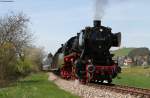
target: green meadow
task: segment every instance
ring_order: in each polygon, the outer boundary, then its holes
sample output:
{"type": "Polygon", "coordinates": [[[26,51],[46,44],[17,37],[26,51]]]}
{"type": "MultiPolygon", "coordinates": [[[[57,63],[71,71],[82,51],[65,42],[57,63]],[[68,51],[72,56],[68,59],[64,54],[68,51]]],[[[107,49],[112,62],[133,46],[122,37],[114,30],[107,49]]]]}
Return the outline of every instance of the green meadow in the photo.
{"type": "Polygon", "coordinates": [[[21,80],[16,83],[13,84],[8,87],[4,88],[0,88],[0,98],[78,98],[80,97],[71,94],[63,90],[59,89],[59,87],[58,87],[53,83],[48,81],[48,75],[43,73],[38,73],[40,74],[33,74],[29,76],[24,79],[21,80]]]}
{"type": "Polygon", "coordinates": [[[150,68],[138,67],[130,67],[128,68],[122,68],[122,72],[123,73],[119,74],[118,78],[115,78],[113,81],[113,83],[118,84],[131,86],[135,87],[144,88],[149,88],[150,90],[150,68]]]}

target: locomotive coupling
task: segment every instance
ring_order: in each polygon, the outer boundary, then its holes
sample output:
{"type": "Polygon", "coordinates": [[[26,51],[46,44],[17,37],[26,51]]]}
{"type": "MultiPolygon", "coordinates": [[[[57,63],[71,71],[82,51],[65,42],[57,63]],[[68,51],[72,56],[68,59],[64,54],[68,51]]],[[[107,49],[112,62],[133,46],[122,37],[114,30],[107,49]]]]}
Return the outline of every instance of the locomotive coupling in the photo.
{"type": "Polygon", "coordinates": [[[87,65],[87,71],[91,73],[93,73],[95,70],[95,66],[91,64],[89,65],[87,65]]]}

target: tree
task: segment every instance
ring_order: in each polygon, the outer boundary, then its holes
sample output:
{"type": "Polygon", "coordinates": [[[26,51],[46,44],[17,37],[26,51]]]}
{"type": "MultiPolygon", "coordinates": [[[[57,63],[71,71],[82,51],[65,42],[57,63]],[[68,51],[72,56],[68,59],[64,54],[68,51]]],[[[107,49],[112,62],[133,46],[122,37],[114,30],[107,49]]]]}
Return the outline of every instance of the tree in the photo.
{"type": "Polygon", "coordinates": [[[135,65],[144,65],[149,63],[150,54],[150,50],[148,48],[144,47],[143,48],[139,48],[133,49],[133,50],[129,52],[128,56],[131,58],[132,58],[133,62],[134,60],[135,65]]]}
{"type": "Polygon", "coordinates": [[[32,64],[32,65],[34,68],[32,69],[38,71],[40,69],[41,71],[42,67],[42,64],[43,60],[46,56],[45,52],[43,48],[38,48],[34,46],[30,47],[27,47],[25,50],[25,57],[31,60],[32,64]]]}
{"type": "Polygon", "coordinates": [[[0,80],[6,79],[7,78],[15,73],[16,69],[17,61],[21,59],[23,57],[24,53],[24,48],[28,46],[30,43],[32,39],[32,33],[30,33],[28,27],[29,19],[25,14],[21,13],[16,14],[12,12],[12,13],[9,14],[2,17],[0,17],[0,80]]]}
{"type": "Polygon", "coordinates": [[[32,34],[30,32],[29,34],[28,28],[29,18],[28,18],[22,13],[17,14],[11,13],[10,15],[6,15],[6,16],[0,18],[0,46],[5,45],[3,44],[9,43],[13,44],[14,49],[15,47],[15,52],[19,54],[17,55],[21,55],[23,47],[27,46],[31,40],[31,38],[32,34]]]}

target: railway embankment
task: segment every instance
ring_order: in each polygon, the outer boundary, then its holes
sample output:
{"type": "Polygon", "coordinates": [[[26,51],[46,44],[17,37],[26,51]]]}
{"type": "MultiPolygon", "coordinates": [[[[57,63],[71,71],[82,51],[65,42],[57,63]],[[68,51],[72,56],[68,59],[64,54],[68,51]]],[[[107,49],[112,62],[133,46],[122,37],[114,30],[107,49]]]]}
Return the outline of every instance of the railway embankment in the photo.
{"type": "Polygon", "coordinates": [[[135,98],[139,97],[137,95],[136,97],[126,93],[117,92],[106,89],[101,89],[97,87],[93,86],[83,85],[78,82],[79,81],[74,81],[70,80],[70,81],[65,80],[58,77],[52,73],[49,73],[49,80],[52,81],[58,86],[62,89],[68,92],[72,92],[70,93],[77,95],[82,97],[80,98],[135,98]]]}

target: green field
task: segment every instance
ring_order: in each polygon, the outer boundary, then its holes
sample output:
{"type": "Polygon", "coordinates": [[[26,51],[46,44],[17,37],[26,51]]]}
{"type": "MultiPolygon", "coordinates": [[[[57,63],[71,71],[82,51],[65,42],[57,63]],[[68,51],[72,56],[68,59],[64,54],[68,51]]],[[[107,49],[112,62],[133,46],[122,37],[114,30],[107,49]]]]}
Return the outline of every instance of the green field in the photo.
{"type": "MultiPolygon", "coordinates": [[[[48,76],[47,74],[41,73],[39,74],[33,74],[29,76],[24,79],[21,80],[16,83],[15,83],[8,87],[4,88],[0,88],[0,98],[80,98],[77,96],[73,95],[58,88],[54,83],[50,82],[47,80],[48,76]]],[[[122,73],[118,76],[120,77],[115,79],[114,78],[113,83],[118,84],[131,86],[143,88],[149,88],[150,90],[150,68],[146,68],[146,69],[142,67],[134,67],[130,68],[124,68],[122,69],[122,73]]]]}
{"type": "Polygon", "coordinates": [[[120,77],[115,79],[114,78],[113,83],[118,84],[131,86],[143,88],[149,88],[150,90],[150,68],[137,67],[134,67],[130,68],[126,68],[122,69],[122,73],[118,76],[120,77]]]}
{"type": "Polygon", "coordinates": [[[0,88],[0,98],[80,98],[77,96],[75,96],[58,88],[54,83],[48,81],[47,78],[48,80],[48,75],[44,74],[45,73],[42,73],[38,74],[34,74],[25,78],[10,86],[5,88],[0,88]]]}

